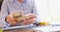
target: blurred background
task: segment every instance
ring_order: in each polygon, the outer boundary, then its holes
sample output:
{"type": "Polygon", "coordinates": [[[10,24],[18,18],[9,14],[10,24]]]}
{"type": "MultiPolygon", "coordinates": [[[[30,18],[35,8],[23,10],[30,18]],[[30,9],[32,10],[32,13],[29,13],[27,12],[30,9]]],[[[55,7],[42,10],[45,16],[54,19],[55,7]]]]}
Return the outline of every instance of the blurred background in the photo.
{"type": "Polygon", "coordinates": [[[60,0],[35,0],[35,2],[37,9],[39,13],[38,13],[40,17],[39,16],[40,20],[41,21],[47,21],[51,23],[52,24],[60,24],[60,0]]]}

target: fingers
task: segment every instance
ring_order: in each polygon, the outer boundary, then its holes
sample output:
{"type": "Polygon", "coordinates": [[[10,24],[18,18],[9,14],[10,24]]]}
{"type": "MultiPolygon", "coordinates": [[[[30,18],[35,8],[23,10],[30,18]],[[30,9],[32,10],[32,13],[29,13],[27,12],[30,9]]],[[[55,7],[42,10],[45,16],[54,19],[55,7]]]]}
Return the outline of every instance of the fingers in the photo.
{"type": "Polygon", "coordinates": [[[6,18],[7,23],[14,24],[18,23],[17,22],[16,19],[12,17],[11,17],[9,14],[6,18]]]}
{"type": "Polygon", "coordinates": [[[29,17],[30,19],[35,18],[36,18],[36,15],[33,14],[29,15],[29,17]]]}
{"type": "Polygon", "coordinates": [[[32,24],[36,21],[33,19],[28,19],[30,20],[25,20],[24,23],[25,25],[32,24]]]}
{"type": "MultiPolygon", "coordinates": [[[[24,24],[26,25],[31,24],[35,22],[35,19],[33,19],[37,17],[35,16],[37,15],[32,14],[28,15],[28,17],[30,19],[25,19],[23,23],[24,24]]],[[[11,15],[8,15],[6,18],[7,22],[11,24],[18,24],[20,22],[16,20],[19,18],[15,18],[11,15]]],[[[21,19],[20,17],[19,20],[21,19]]],[[[23,16],[23,18],[24,18],[24,17],[23,16]]]]}
{"type": "Polygon", "coordinates": [[[33,24],[34,23],[36,19],[36,15],[32,14],[30,16],[29,14],[29,19],[24,21],[24,24],[28,25],[29,24],[33,24]]]}

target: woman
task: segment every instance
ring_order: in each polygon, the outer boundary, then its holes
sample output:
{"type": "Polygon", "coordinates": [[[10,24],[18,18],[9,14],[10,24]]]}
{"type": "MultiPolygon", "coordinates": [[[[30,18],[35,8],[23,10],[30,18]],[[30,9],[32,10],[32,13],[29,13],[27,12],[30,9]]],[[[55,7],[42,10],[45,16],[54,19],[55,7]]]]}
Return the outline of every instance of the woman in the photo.
{"type": "MultiPolygon", "coordinates": [[[[1,8],[1,16],[0,16],[1,17],[0,20],[1,20],[0,22],[2,23],[2,27],[8,27],[12,21],[14,22],[13,24],[16,24],[17,22],[15,21],[15,19],[10,16],[7,16],[8,15],[14,11],[21,11],[22,10],[24,12],[24,14],[32,13],[32,14],[38,14],[36,13],[36,9],[35,10],[34,1],[33,0],[5,0],[3,1],[2,8],[1,8]],[[7,24],[7,21],[5,21],[5,18],[6,20],[9,20],[7,24]],[[6,19],[6,16],[7,16],[7,19],[6,19]]],[[[28,22],[28,24],[34,21],[33,19],[29,19],[30,22],[28,22]]],[[[35,15],[33,15],[34,17],[35,15]]],[[[32,15],[31,15],[32,16],[32,15]]],[[[27,21],[26,22],[27,22],[27,21]]]]}

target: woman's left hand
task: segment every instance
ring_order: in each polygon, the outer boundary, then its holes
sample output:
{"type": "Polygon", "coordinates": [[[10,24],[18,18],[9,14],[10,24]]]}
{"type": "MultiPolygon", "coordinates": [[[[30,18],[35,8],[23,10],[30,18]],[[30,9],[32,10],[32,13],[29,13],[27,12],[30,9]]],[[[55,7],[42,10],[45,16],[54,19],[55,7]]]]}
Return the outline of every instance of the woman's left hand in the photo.
{"type": "Polygon", "coordinates": [[[36,21],[33,19],[27,19],[29,20],[24,20],[23,24],[27,25],[32,24],[36,21]]]}
{"type": "Polygon", "coordinates": [[[36,20],[36,15],[32,14],[30,16],[29,14],[29,19],[25,20],[24,20],[23,24],[28,25],[29,24],[33,24],[36,20]]]}

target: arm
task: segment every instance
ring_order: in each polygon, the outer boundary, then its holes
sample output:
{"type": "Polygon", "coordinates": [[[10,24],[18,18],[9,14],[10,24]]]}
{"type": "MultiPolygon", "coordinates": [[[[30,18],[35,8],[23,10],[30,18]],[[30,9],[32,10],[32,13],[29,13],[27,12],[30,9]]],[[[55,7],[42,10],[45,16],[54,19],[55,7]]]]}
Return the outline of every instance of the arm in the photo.
{"type": "Polygon", "coordinates": [[[35,5],[34,2],[33,0],[33,2],[32,13],[37,15],[36,20],[37,23],[40,22],[40,18],[38,17],[40,17],[37,10],[35,5]]]}
{"type": "Polygon", "coordinates": [[[8,1],[4,0],[1,8],[0,18],[0,22],[3,28],[4,27],[8,27],[8,23],[5,22],[5,18],[8,14],[8,9],[7,2],[8,1]]]}
{"type": "Polygon", "coordinates": [[[33,2],[32,0],[32,13],[36,14],[37,16],[37,10],[35,4],[34,0],[33,2]]]}

